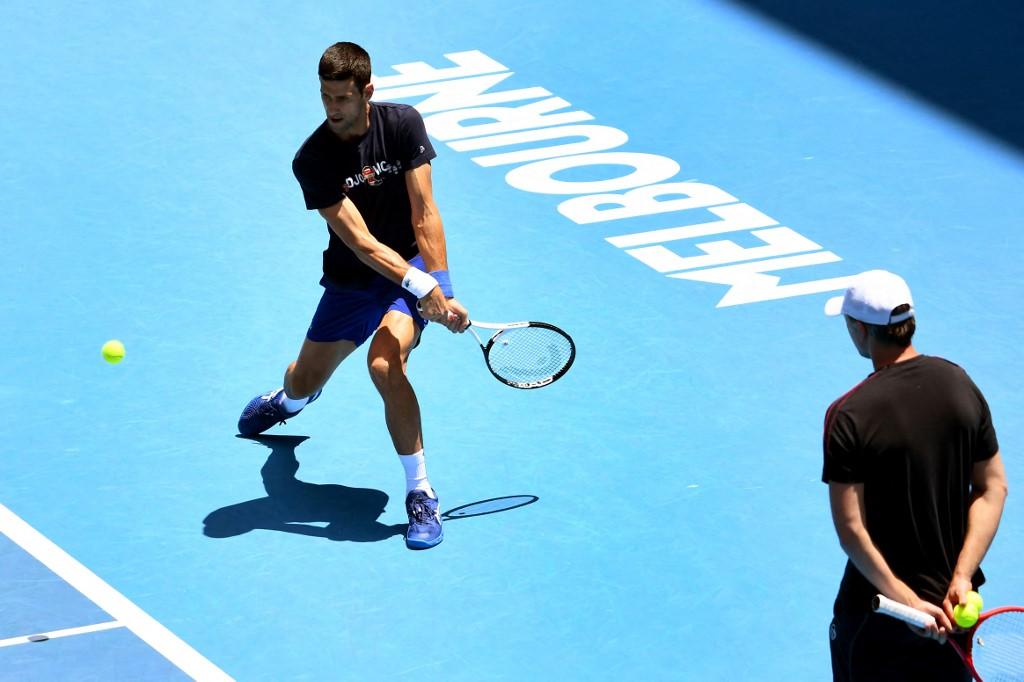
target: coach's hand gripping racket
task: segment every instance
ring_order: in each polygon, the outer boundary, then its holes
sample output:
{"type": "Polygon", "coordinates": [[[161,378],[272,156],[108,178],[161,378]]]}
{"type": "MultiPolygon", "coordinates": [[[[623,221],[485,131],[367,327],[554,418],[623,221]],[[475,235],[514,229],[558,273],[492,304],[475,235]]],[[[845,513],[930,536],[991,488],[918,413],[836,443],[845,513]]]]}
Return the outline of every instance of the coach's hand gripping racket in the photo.
{"type": "MultiPolygon", "coordinates": [[[[1000,680],[1024,680],[1024,607],[1011,606],[992,609],[980,615],[976,624],[967,631],[968,638],[966,647],[962,648],[952,639],[946,640],[960,656],[967,668],[978,682],[996,682],[1000,680]]],[[[922,628],[934,623],[934,618],[929,614],[889,599],[882,595],[876,595],[873,599],[872,608],[876,611],[922,628]]]]}
{"type": "Polygon", "coordinates": [[[534,389],[549,385],[564,375],[571,367],[575,358],[575,344],[567,332],[549,323],[530,321],[495,323],[468,321],[467,329],[473,334],[482,351],[488,368],[499,381],[514,388],[523,389],[534,389]],[[486,329],[494,332],[485,343],[475,329],[486,329]]]}

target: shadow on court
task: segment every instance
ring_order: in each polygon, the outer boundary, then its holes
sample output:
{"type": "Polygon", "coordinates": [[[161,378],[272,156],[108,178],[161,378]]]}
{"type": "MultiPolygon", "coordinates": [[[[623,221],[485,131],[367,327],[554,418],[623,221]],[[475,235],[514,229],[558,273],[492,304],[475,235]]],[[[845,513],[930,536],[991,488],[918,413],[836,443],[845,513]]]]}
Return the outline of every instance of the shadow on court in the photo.
{"type": "Polygon", "coordinates": [[[308,436],[261,436],[249,439],[271,448],[271,453],[260,471],[267,496],[221,508],[209,514],[204,520],[204,535],[214,538],[232,537],[257,529],[270,530],[319,537],[337,541],[374,542],[405,534],[406,524],[386,525],[377,520],[385,510],[389,497],[382,490],[357,488],[336,484],[312,484],[296,479],[299,464],[294,451],[308,436]],[[322,528],[316,523],[328,523],[322,528]]]}
{"type": "Polygon", "coordinates": [[[1024,81],[1024,60],[1020,54],[1024,39],[1024,3],[1001,0],[904,0],[895,3],[889,0],[734,0],[737,4],[753,9],[889,80],[950,113],[1024,151],[1024,101],[1018,85],[1024,81]]]}
{"type": "MultiPolygon", "coordinates": [[[[336,484],[312,484],[296,479],[299,464],[294,451],[309,436],[260,436],[246,439],[270,447],[271,453],[260,471],[267,496],[220,508],[210,513],[204,520],[203,534],[214,539],[232,537],[257,529],[277,531],[319,537],[337,541],[374,542],[405,534],[408,524],[384,524],[377,521],[386,508],[390,496],[382,491],[368,488],[357,488],[336,484]],[[315,524],[327,523],[326,528],[315,524]]],[[[442,517],[448,521],[492,514],[527,506],[540,500],[536,495],[510,495],[461,505],[443,513],[442,517]]]]}

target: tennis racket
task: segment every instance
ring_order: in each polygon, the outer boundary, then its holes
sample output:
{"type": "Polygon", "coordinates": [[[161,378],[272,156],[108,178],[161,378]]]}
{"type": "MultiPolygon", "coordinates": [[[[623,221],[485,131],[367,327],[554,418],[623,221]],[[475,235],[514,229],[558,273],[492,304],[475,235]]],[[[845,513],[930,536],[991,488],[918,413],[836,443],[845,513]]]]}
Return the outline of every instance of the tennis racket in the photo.
{"type": "MultiPolygon", "coordinates": [[[[992,609],[981,614],[976,624],[969,629],[966,647],[962,647],[952,639],[947,639],[947,643],[953,646],[977,682],[997,682],[1001,680],[1024,680],[1024,607],[1010,606],[992,609]]],[[[934,617],[924,612],[894,601],[882,595],[875,595],[872,604],[873,610],[920,627],[925,627],[935,622],[934,617]]]]}
{"type": "Polygon", "coordinates": [[[504,323],[470,322],[468,328],[480,346],[487,366],[493,376],[506,385],[520,389],[534,389],[549,385],[563,376],[571,367],[575,358],[575,345],[572,339],[566,332],[555,326],[544,322],[525,321],[504,323]],[[477,329],[494,331],[485,342],[478,333],[477,329]]]}
{"type": "MultiPolygon", "coordinates": [[[[568,333],[554,325],[543,322],[529,321],[498,323],[468,321],[467,329],[471,332],[482,350],[486,364],[493,376],[506,385],[520,389],[533,389],[547,386],[562,377],[572,366],[576,354],[574,342],[568,333]],[[493,332],[485,343],[476,329],[485,329],[493,332]]],[[[421,307],[418,301],[416,308],[421,311],[421,307]]]]}

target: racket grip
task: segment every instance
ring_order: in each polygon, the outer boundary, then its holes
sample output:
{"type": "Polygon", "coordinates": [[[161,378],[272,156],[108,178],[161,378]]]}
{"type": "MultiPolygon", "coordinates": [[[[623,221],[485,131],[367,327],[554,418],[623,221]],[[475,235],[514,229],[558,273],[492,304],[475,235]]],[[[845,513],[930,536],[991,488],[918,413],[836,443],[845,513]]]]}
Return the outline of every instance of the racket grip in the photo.
{"type": "MultiPolygon", "coordinates": [[[[422,313],[422,308],[419,301],[417,301],[416,306],[417,312],[422,313]]],[[[457,316],[449,311],[449,315],[448,313],[449,320],[453,320],[452,319],[457,316]]]]}
{"type": "Polygon", "coordinates": [[[932,615],[890,599],[878,593],[872,600],[872,607],[874,611],[880,613],[890,616],[919,627],[924,628],[935,623],[935,619],[932,615]]]}

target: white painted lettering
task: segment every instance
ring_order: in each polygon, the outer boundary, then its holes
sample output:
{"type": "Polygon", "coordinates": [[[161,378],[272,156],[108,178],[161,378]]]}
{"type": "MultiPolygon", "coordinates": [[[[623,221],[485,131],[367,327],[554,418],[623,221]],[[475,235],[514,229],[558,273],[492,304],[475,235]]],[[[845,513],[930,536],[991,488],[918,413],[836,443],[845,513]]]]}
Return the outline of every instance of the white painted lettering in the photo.
{"type": "Polygon", "coordinates": [[[550,96],[550,92],[543,88],[535,87],[484,94],[487,90],[513,75],[511,72],[452,80],[393,87],[374,94],[380,100],[402,99],[419,95],[433,95],[415,105],[422,114],[468,107],[480,106],[550,96]]]}
{"type": "Polygon", "coordinates": [[[516,107],[483,107],[442,112],[431,115],[424,119],[428,133],[433,137],[446,142],[452,140],[511,132],[521,130],[559,125],[594,119],[589,113],[578,111],[547,115],[552,112],[572,105],[560,98],[552,97],[540,101],[516,107]],[[463,125],[464,121],[489,120],[495,122],[463,125]]]}
{"type": "Polygon", "coordinates": [[[679,182],[640,187],[621,194],[599,194],[570,198],[558,205],[558,211],[578,224],[586,224],[711,206],[736,202],[736,198],[719,188],[712,185],[692,182],[679,182]],[[666,196],[673,196],[682,198],[658,200],[666,196]],[[608,204],[611,208],[600,208],[608,204]]]}
{"type": "MultiPolygon", "coordinates": [[[[715,283],[730,287],[717,306],[723,307],[846,289],[854,277],[838,277],[780,285],[780,277],[769,273],[836,262],[843,259],[716,186],[697,182],[665,182],[680,172],[678,162],[656,154],[609,150],[620,147],[630,140],[626,132],[603,124],[575,125],[595,118],[587,112],[567,110],[571,104],[539,86],[490,93],[491,89],[514,75],[504,65],[476,50],[444,54],[453,66],[436,68],[422,61],[396,65],[394,74],[375,77],[375,98],[380,101],[419,97],[416,108],[423,114],[428,133],[458,152],[471,152],[560,139],[565,143],[474,156],[474,163],[486,167],[523,163],[505,174],[505,181],[514,188],[535,194],[576,195],[561,201],[556,210],[578,226],[702,208],[718,219],[693,225],[694,216],[684,218],[691,224],[609,237],[605,240],[657,271],[675,279],[715,283]],[[746,230],[765,244],[746,248],[728,239],[693,243],[699,253],[687,255],[668,248],[672,242],[746,230]]],[[[380,183],[386,175],[402,172],[398,163],[382,162],[345,181],[354,185],[380,183]]]]}
{"type": "Polygon", "coordinates": [[[531,161],[611,149],[624,145],[628,140],[628,136],[622,131],[608,126],[596,125],[578,125],[538,129],[451,142],[449,146],[458,151],[470,151],[542,140],[565,138],[583,138],[583,142],[578,142],[506,153],[474,157],[473,161],[479,165],[486,167],[531,161]]]}
{"type": "Polygon", "coordinates": [[[621,248],[642,246],[656,243],[766,227],[777,225],[779,222],[745,203],[740,203],[709,208],[706,210],[722,218],[720,220],[688,226],[668,228],[607,238],[610,243],[621,248]]]}
{"type": "Polygon", "coordinates": [[[391,67],[399,74],[384,76],[373,75],[372,81],[377,89],[390,88],[418,83],[457,78],[507,71],[506,67],[478,51],[474,50],[447,54],[443,55],[457,66],[437,69],[422,61],[395,65],[391,67]]]}
{"type": "Polygon", "coordinates": [[[661,182],[678,173],[679,165],[673,160],[666,157],[652,154],[623,152],[605,152],[537,161],[511,170],[505,177],[506,182],[513,187],[524,191],[541,194],[585,194],[621,190],[661,182]],[[603,180],[574,182],[557,180],[552,177],[556,173],[573,168],[605,165],[630,167],[634,170],[628,174],[603,180]]]}
{"type": "Polygon", "coordinates": [[[626,250],[629,254],[661,273],[690,269],[700,268],[817,250],[822,249],[819,245],[787,227],[752,231],[752,234],[765,242],[768,246],[745,248],[729,240],[725,240],[694,244],[706,255],[683,257],[661,245],[626,250]]]}
{"type": "Polygon", "coordinates": [[[730,288],[716,306],[725,307],[845,289],[854,281],[855,275],[779,286],[780,277],[762,273],[841,261],[840,257],[829,251],[806,254],[687,272],[668,275],[673,278],[728,285],[730,288]]]}

